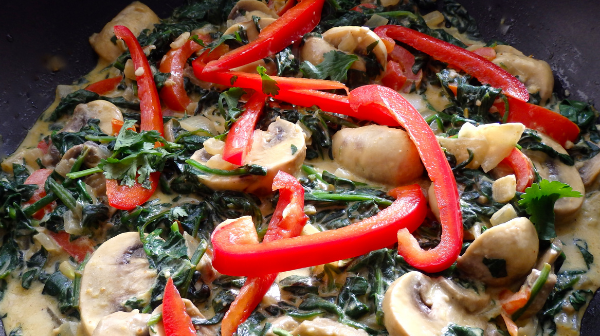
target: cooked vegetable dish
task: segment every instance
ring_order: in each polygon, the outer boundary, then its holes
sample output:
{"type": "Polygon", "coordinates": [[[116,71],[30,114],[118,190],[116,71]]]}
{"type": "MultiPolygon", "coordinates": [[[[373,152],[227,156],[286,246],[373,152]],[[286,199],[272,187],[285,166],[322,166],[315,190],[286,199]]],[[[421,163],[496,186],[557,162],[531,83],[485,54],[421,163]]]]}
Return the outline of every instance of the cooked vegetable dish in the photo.
{"type": "Polygon", "coordinates": [[[575,100],[553,91],[554,81],[550,65],[499,41],[483,41],[472,16],[456,1],[385,0],[360,3],[348,0],[196,0],[174,10],[172,16],[162,20],[142,2],[131,3],[89,40],[100,59],[97,68],[71,85],[59,85],[55,102],[41,117],[17,151],[3,161],[0,182],[0,311],[7,335],[89,335],[356,336],[365,335],[422,336],[578,335],[583,312],[600,283],[599,269],[593,258],[600,251],[599,132],[597,111],[590,103],[575,100]]]}

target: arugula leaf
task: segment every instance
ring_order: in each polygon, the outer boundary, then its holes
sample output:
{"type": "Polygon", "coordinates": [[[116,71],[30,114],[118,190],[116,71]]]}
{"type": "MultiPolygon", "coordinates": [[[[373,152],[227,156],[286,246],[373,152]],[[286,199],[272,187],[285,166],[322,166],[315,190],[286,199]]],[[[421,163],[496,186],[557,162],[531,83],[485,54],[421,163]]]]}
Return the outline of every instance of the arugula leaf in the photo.
{"type": "Polygon", "coordinates": [[[580,251],[585,262],[588,270],[590,269],[590,265],[594,262],[594,256],[590,253],[588,249],[588,245],[586,241],[582,239],[574,239],[574,242],[576,246],[580,251]]]}
{"type": "Polygon", "coordinates": [[[568,185],[558,181],[553,181],[543,180],[538,183],[534,183],[531,187],[527,188],[518,203],[520,206],[524,207],[525,211],[531,216],[530,219],[535,226],[540,240],[549,240],[556,237],[555,226],[555,215],[553,210],[555,202],[560,198],[565,197],[582,197],[581,193],[575,191],[568,185]]]}
{"type": "Polygon", "coordinates": [[[305,77],[316,79],[325,79],[329,78],[332,80],[342,82],[346,80],[348,71],[354,62],[358,60],[358,56],[344,53],[344,52],[337,50],[333,50],[323,55],[324,59],[321,63],[315,66],[310,61],[305,61],[300,65],[300,69],[305,77]]]}
{"type": "Polygon", "coordinates": [[[496,259],[492,258],[488,259],[489,258],[484,257],[482,261],[482,262],[488,269],[493,278],[502,278],[507,276],[506,264],[506,260],[504,259],[496,259]]]}
{"type": "Polygon", "coordinates": [[[266,72],[266,68],[262,66],[258,66],[257,71],[261,78],[262,82],[262,91],[265,95],[269,95],[274,96],[278,95],[280,89],[279,88],[276,81],[270,78],[266,72]]]}
{"type": "Polygon", "coordinates": [[[461,326],[453,323],[452,322],[441,331],[443,332],[442,336],[483,336],[484,331],[479,328],[474,328],[465,326],[461,326]]]}

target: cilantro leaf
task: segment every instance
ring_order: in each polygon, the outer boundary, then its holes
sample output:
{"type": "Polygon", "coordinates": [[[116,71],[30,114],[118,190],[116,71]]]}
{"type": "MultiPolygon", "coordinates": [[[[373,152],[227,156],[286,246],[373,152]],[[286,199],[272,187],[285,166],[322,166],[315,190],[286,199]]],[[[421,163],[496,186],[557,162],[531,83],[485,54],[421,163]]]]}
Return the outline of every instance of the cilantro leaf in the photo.
{"type": "Polygon", "coordinates": [[[549,240],[556,237],[555,226],[555,216],[554,211],[548,211],[554,208],[554,204],[559,198],[566,197],[582,197],[581,193],[572,190],[570,186],[564,183],[557,181],[542,180],[538,183],[534,183],[531,187],[527,188],[525,192],[521,197],[518,204],[524,207],[526,212],[531,216],[530,219],[535,226],[540,240],[549,240]]]}
{"type": "Polygon", "coordinates": [[[323,62],[315,66],[310,61],[305,61],[300,65],[300,69],[305,77],[316,79],[325,79],[330,78],[331,80],[343,82],[347,79],[347,73],[354,62],[358,60],[358,56],[349,54],[336,50],[332,50],[332,51],[325,53],[323,62]]]}
{"type": "Polygon", "coordinates": [[[279,89],[279,88],[276,81],[269,77],[266,72],[266,68],[262,66],[258,66],[257,69],[258,74],[261,76],[262,82],[262,90],[265,95],[269,95],[274,96],[278,95],[279,89]]]}

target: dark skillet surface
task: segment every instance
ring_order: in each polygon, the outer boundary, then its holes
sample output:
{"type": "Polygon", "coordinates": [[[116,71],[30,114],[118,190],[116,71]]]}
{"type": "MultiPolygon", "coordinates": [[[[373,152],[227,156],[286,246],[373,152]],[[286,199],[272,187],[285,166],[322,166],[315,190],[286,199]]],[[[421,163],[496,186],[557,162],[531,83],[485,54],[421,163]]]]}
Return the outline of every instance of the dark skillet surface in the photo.
{"type": "MultiPolygon", "coordinates": [[[[0,1],[0,132],[3,142],[0,146],[0,154],[5,155],[14,151],[38,117],[54,100],[55,85],[71,83],[92,69],[98,59],[86,40],[92,33],[97,32],[129,2],[114,0],[106,0],[101,3],[89,1],[66,0],[58,1],[43,0],[24,3],[20,1],[0,1]],[[50,57],[59,57],[66,64],[60,71],[52,72],[46,66],[50,57]]],[[[477,20],[480,30],[486,40],[495,39],[505,41],[525,53],[549,62],[555,75],[555,85],[559,92],[569,91],[574,99],[600,101],[600,66],[597,62],[600,54],[600,29],[595,23],[600,12],[600,0],[531,0],[525,4],[518,0],[494,0],[490,1],[464,0],[461,2],[477,20]],[[501,31],[501,18],[505,24],[510,26],[504,35],[501,31]]],[[[600,295],[596,295],[583,318],[582,336],[600,335],[600,295]]],[[[145,2],[161,17],[168,16],[173,8],[181,4],[183,0],[169,1],[150,0],[145,2]]]]}

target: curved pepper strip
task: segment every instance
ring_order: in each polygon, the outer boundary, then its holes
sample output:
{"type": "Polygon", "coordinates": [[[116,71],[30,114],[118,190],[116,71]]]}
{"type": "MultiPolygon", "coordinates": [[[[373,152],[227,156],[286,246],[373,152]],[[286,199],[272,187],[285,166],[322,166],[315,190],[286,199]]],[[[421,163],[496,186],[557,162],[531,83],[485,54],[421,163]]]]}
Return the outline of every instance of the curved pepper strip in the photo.
{"type": "Polygon", "coordinates": [[[355,257],[377,249],[392,245],[396,242],[396,232],[403,227],[412,232],[423,222],[427,211],[426,201],[419,185],[413,185],[396,189],[396,200],[391,205],[374,216],[342,228],[321,232],[314,234],[260,243],[253,223],[250,217],[243,217],[224,225],[217,227],[211,238],[214,250],[213,266],[221,273],[229,275],[246,276],[256,276],[307,267],[355,257]]]}
{"type": "MultiPolygon", "coordinates": [[[[240,72],[236,71],[214,72],[204,72],[206,66],[202,59],[198,58],[192,62],[192,64],[195,76],[200,80],[207,82],[218,84],[230,87],[233,86],[248,89],[252,89],[258,92],[262,92],[262,79],[259,74],[240,72]]],[[[280,90],[302,89],[331,90],[341,89],[348,90],[345,84],[336,81],[313,79],[286,77],[270,76],[270,78],[276,82],[280,90]]]]}
{"type": "Polygon", "coordinates": [[[397,40],[429,55],[438,60],[449,64],[455,67],[463,70],[476,78],[481,82],[502,89],[504,93],[525,102],[529,100],[529,94],[524,84],[505,70],[481,56],[462,48],[419,32],[405,27],[394,25],[386,25],[375,28],[374,32],[383,39],[390,43],[392,39],[397,40]]]}
{"type": "Polygon", "coordinates": [[[236,165],[243,165],[246,157],[251,149],[254,131],[258,119],[265,105],[266,96],[259,92],[253,94],[245,105],[245,110],[238,120],[234,122],[230,129],[226,139],[222,157],[224,160],[236,165]]]}
{"type": "Polygon", "coordinates": [[[457,187],[452,171],[434,133],[417,110],[396,91],[379,85],[368,85],[352,90],[349,97],[351,107],[361,114],[370,114],[374,112],[391,115],[406,130],[417,149],[430,178],[434,184],[435,194],[440,212],[440,219],[442,227],[441,241],[435,248],[428,250],[421,249],[415,238],[407,230],[403,229],[398,232],[399,253],[412,266],[431,273],[441,271],[449,267],[457,258],[461,250],[463,234],[462,218],[457,187]]]}
{"type": "Polygon", "coordinates": [[[175,111],[185,111],[190,102],[191,102],[185,90],[183,73],[186,62],[191,55],[202,48],[200,45],[193,41],[188,40],[180,47],[169,51],[162,60],[160,64],[159,70],[164,73],[170,73],[169,81],[166,82],[160,92],[160,96],[166,105],[171,109],[175,111]]]}
{"type": "Polygon", "coordinates": [[[533,165],[527,156],[518,149],[514,148],[508,156],[500,162],[511,167],[515,174],[517,185],[516,190],[520,192],[525,192],[525,189],[531,186],[535,178],[535,174],[534,172],[533,165]]]}
{"type": "MultiPolygon", "coordinates": [[[[141,118],[140,129],[144,131],[156,130],[163,136],[164,129],[161,106],[152,71],[145,55],[138,41],[131,31],[125,26],[115,25],[114,30],[116,37],[123,40],[127,45],[129,49],[135,69],[143,69],[142,75],[136,77],[138,88],[138,94],[140,101],[141,118]]],[[[151,186],[148,190],[136,181],[133,187],[121,186],[116,180],[108,179],[106,182],[106,192],[110,206],[123,210],[130,210],[147,201],[154,193],[158,185],[160,172],[150,173],[151,186]]]]}
{"type": "Polygon", "coordinates": [[[284,13],[281,17],[263,29],[259,34],[257,39],[249,43],[226,54],[218,60],[209,63],[203,71],[207,72],[224,71],[244,65],[264,58],[280,51],[313,30],[319,22],[321,18],[321,11],[325,0],[304,0],[284,13]]]}
{"type": "MultiPolygon", "coordinates": [[[[509,105],[509,114],[505,121],[510,122],[521,123],[528,128],[536,130],[548,135],[564,147],[565,147],[568,141],[576,144],[580,131],[579,127],[566,117],[556,112],[547,109],[543,107],[518,100],[507,96],[509,105]]],[[[505,106],[504,102],[500,102],[493,105],[499,110],[500,115],[504,117],[505,111],[505,106]]]]}
{"type": "Polygon", "coordinates": [[[86,87],[85,90],[93,92],[98,94],[103,95],[112,91],[116,88],[123,78],[122,76],[116,76],[118,77],[108,78],[91,84],[86,87]]]}
{"type": "Polygon", "coordinates": [[[397,121],[393,118],[386,114],[379,114],[379,113],[364,115],[366,114],[359,114],[351,108],[348,99],[348,97],[315,90],[297,89],[295,90],[281,90],[275,98],[282,101],[299,106],[306,107],[311,107],[315,105],[324,111],[328,112],[341,114],[363,120],[368,120],[373,121],[381,125],[394,126],[398,126],[397,121]]]}
{"type": "MultiPolygon", "coordinates": [[[[269,242],[299,236],[308,218],[304,213],[304,190],[296,178],[280,170],[275,177],[273,183],[273,190],[279,190],[279,199],[275,210],[269,224],[268,229],[264,237],[263,242],[269,242]]],[[[223,318],[221,325],[221,336],[231,336],[236,331],[238,326],[245,321],[260,302],[273,283],[278,273],[273,273],[255,277],[248,277],[236,298],[223,318]]]]}
{"type": "Polygon", "coordinates": [[[165,287],[163,298],[162,320],[165,334],[171,336],[195,336],[196,332],[190,317],[187,313],[184,303],[178,291],[173,282],[172,278],[169,278],[165,287]]]}

